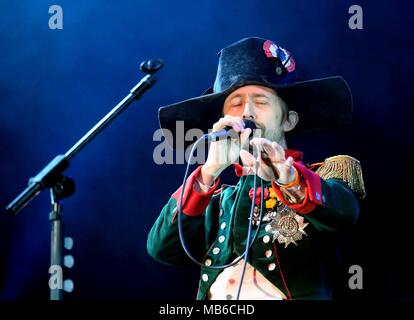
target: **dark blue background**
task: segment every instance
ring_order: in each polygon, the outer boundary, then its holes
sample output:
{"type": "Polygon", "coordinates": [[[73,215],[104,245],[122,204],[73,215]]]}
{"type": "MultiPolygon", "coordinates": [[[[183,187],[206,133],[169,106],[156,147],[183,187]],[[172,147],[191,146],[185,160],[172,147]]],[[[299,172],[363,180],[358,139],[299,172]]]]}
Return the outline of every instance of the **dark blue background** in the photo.
{"type": "MultiPolygon", "coordinates": [[[[73,161],[66,174],[76,178],[77,192],[63,203],[66,235],[74,237],[75,266],[68,274],[75,282],[75,289],[68,299],[131,298],[195,298],[199,267],[179,268],[165,266],[150,258],[146,251],[147,234],[162,207],[181,182],[184,165],[155,165],[152,155],[155,145],[152,136],[157,127],[157,111],[160,106],[198,95],[211,85],[215,75],[218,51],[223,47],[244,37],[257,36],[272,39],[293,53],[299,73],[307,79],[341,74],[352,88],[354,103],[354,122],[347,134],[309,136],[294,142],[290,147],[304,149],[307,162],[320,161],[333,154],[351,154],[362,162],[368,196],[361,204],[361,217],[344,247],[344,266],[341,291],[345,298],[371,297],[414,298],[412,266],[408,259],[413,221],[410,196],[412,131],[411,119],[413,71],[412,10],[410,6],[390,1],[201,1],[97,1],[0,1],[0,207],[4,208],[25,186],[28,178],[35,174],[57,154],[63,153],[122,98],[140,78],[139,63],[144,59],[159,57],[165,59],[165,67],[159,75],[159,81],[143,98],[128,109],[78,156],[73,161]],[[346,288],[348,265],[360,264],[364,271],[364,290],[355,292],[346,288]],[[348,8],[355,3],[364,9],[364,30],[348,29],[348,8]],[[48,7],[57,3],[63,7],[63,30],[49,30],[48,7]]],[[[0,299],[48,299],[49,231],[48,213],[50,209],[48,192],[44,192],[17,216],[11,217],[2,214],[0,220],[0,299]]]]}

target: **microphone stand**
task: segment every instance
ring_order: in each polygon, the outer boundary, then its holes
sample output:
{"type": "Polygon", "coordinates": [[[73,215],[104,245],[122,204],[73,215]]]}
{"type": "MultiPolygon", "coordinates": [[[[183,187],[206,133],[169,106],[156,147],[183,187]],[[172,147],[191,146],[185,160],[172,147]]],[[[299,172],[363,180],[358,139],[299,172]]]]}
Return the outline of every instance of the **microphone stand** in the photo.
{"type": "MultiPolygon", "coordinates": [[[[146,75],[131,89],[129,94],[122,100],[106,115],[64,154],[58,155],[35,176],[29,179],[28,187],[17,196],[6,208],[7,213],[11,215],[15,215],[21,211],[26,205],[45,189],[49,189],[50,191],[52,206],[52,211],[49,216],[51,223],[51,268],[61,270],[62,266],[63,236],[62,207],[61,200],[74,194],[75,190],[75,181],[63,175],[64,170],[68,168],[71,160],[111,122],[135,100],[139,99],[157,80],[154,75],[163,65],[163,61],[159,59],[157,60],[148,60],[141,63],[140,68],[146,75]]],[[[49,280],[50,294],[50,300],[61,300],[63,297],[63,279],[59,279],[57,288],[51,286],[49,280]]]]}

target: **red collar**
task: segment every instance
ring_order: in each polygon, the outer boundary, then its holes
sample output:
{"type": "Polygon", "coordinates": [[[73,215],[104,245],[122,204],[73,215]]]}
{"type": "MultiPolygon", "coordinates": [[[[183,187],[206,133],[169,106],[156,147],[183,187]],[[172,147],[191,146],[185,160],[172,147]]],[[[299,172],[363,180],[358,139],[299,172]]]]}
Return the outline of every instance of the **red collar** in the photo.
{"type": "MultiPolygon", "coordinates": [[[[285,149],[285,155],[287,159],[290,155],[294,160],[295,161],[302,161],[303,159],[303,152],[297,150],[291,149],[285,149]]],[[[235,174],[239,177],[240,177],[246,174],[244,172],[243,170],[243,166],[237,163],[234,163],[233,165],[235,169],[235,174]]]]}
{"type": "Polygon", "coordinates": [[[303,152],[301,151],[296,150],[292,149],[285,149],[285,155],[287,159],[290,155],[294,160],[295,161],[303,161],[303,152]]]}

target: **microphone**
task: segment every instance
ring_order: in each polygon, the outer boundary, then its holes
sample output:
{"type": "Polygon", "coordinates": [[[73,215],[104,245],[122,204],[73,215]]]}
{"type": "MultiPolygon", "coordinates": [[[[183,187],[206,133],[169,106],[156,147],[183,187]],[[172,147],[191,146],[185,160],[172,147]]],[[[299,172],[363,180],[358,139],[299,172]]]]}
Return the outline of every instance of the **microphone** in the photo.
{"type": "MultiPolygon", "coordinates": [[[[225,128],[216,132],[212,132],[207,135],[206,134],[205,140],[210,141],[216,141],[216,140],[221,138],[230,136],[232,133],[233,132],[232,127],[228,126],[225,127],[225,128]]],[[[256,124],[252,121],[247,119],[243,119],[243,121],[245,124],[245,129],[249,128],[253,130],[252,131],[257,128],[256,124]]]]}
{"type": "Polygon", "coordinates": [[[140,64],[140,68],[144,73],[153,74],[163,66],[164,62],[162,59],[151,59],[153,60],[148,60],[144,61],[140,64]]]}

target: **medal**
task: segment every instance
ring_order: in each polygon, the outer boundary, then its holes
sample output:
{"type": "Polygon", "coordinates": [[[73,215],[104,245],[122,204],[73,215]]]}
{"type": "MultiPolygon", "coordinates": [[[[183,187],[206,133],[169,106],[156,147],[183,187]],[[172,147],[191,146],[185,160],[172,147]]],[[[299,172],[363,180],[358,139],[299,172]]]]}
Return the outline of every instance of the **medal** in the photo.
{"type": "Polygon", "coordinates": [[[259,212],[260,210],[258,206],[255,206],[254,208],[252,224],[253,224],[253,226],[257,227],[259,224],[260,212],[259,212]]]}
{"type": "MultiPolygon", "coordinates": [[[[273,208],[277,206],[278,202],[275,193],[272,188],[267,188],[267,187],[263,189],[263,198],[265,201],[265,215],[262,219],[262,222],[268,222],[271,220],[271,216],[273,208]]],[[[260,205],[262,194],[262,188],[258,187],[256,190],[254,211],[253,214],[253,218],[251,222],[253,226],[258,227],[260,220],[260,205]]],[[[249,192],[249,196],[252,201],[253,199],[253,193],[254,189],[252,187],[249,192]]]]}
{"type": "Polygon", "coordinates": [[[280,244],[285,244],[285,248],[291,243],[299,245],[295,242],[301,240],[303,235],[307,235],[304,229],[308,224],[304,222],[304,218],[298,214],[293,210],[282,204],[278,209],[276,214],[270,223],[270,228],[269,232],[273,234],[273,242],[277,239],[280,244]]]}
{"type": "MultiPolygon", "coordinates": [[[[265,203],[266,212],[261,221],[268,223],[265,230],[273,235],[273,242],[277,240],[280,244],[284,244],[286,249],[291,242],[297,246],[297,241],[301,240],[303,235],[307,235],[304,229],[308,224],[304,222],[304,218],[296,213],[296,212],[278,200],[274,191],[272,188],[264,188],[263,192],[263,196],[265,203]]],[[[252,222],[253,226],[257,227],[260,222],[260,211],[261,193],[262,191],[260,187],[256,189],[255,204],[252,222]]],[[[253,201],[253,187],[249,192],[249,196],[253,201]]]]}
{"type": "MultiPolygon", "coordinates": [[[[253,215],[252,225],[256,227],[259,225],[260,215],[260,209],[257,205],[256,207],[255,205],[253,215]]],[[[261,221],[264,222],[268,222],[274,219],[277,214],[275,211],[268,211],[264,216],[261,221]]]]}

